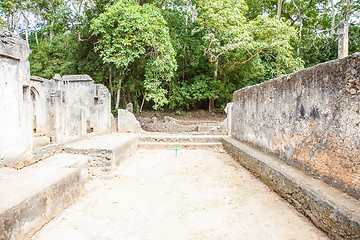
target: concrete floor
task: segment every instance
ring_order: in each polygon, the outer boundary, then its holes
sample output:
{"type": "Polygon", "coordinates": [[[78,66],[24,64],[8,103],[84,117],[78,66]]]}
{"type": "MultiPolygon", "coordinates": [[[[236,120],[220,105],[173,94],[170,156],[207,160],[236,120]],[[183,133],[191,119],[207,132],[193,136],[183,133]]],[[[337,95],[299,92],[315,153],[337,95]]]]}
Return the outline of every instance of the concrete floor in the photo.
{"type": "Polygon", "coordinates": [[[58,240],[62,239],[91,240],[120,239],[133,240],[194,239],[265,240],[301,240],[326,240],[327,236],[276,194],[269,190],[265,185],[255,178],[224,152],[217,152],[194,150],[180,150],[177,158],[174,151],[166,150],[140,150],[121,164],[112,177],[91,181],[87,186],[88,192],[61,215],[45,226],[31,239],[58,240]]]}

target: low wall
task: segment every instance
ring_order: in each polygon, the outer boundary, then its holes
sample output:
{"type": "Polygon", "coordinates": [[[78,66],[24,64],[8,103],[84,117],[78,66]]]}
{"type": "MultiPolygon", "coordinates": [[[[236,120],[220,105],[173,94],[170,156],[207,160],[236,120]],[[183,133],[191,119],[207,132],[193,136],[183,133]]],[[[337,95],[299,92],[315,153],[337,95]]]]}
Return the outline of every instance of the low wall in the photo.
{"type": "Polygon", "coordinates": [[[356,240],[360,239],[360,202],[349,195],[343,194],[338,190],[319,180],[307,175],[302,171],[286,164],[282,161],[256,148],[242,142],[236,140],[230,137],[225,137],[222,141],[225,150],[244,167],[250,171],[268,186],[291,204],[300,212],[311,219],[313,223],[327,233],[331,239],[338,240],[356,240]]]}
{"type": "Polygon", "coordinates": [[[277,155],[288,164],[300,168],[308,174],[320,179],[329,184],[359,199],[360,195],[360,54],[356,53],[345,58],[321,64],[278,78],[253,86],[244,88],[235,92],[233,98],[234,102],[232,116],[232,136],[238,140],[252,144],[266,151],[277,155]]]}

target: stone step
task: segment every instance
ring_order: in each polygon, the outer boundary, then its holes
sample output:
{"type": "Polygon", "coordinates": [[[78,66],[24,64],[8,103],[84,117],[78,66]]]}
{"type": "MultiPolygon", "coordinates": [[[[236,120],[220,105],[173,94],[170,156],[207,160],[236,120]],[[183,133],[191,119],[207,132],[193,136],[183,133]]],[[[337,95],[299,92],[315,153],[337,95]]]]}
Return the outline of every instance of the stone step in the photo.
{"type": "Polygon", "coordinates": [[[289,202],[299,211],[311,219],[315,225],[327,232],[332,239],[349,239],[356,240],[360,239],[360,203],[359,201],[332,187],[319,180],[314,178],[295,168],[288,165],[282,161],[247,144],[238,141],[230,137],[223,139],[224,148],[233,158],[259,178],[272,189],[289,202]]]}
{"type": "Polygon", "coordinates": [[[82,179],[80,170],[73,168],[51,167],[31,167],[20,170],[5,168],[0,168],[0,239],[5,240],[9,239],[16,240],[21,240],[28,239],[35,233],[45,224],[58,215],[68,206],[74,202],[84,191],[84,183],[82,179]]]}
{"type": "Polygon", "coordinates": [[[80,154],[90,156],[91,160],[89,164],[92,174],[98,176],[102,176],[106,172],[110,172],[116,169],[117,166],[119,166],[120,162],[128,158],[131,154],[135,152],[138,146],[139,136],[132,134],[115,134],[111,135],[104,135],[96,136],[86,139],[82,139],[78,141],[67,144],[62,147],[62,151],[66,153],[75,154],[80,154]]]}
{"type": "Polygon", "coordinates": [[[34,145],[35,149],[37,147],[41,147],[51,144],[50,137],[44,136],[38,135],[40,136],[34,136],[33,141],[34,141],[34,145]]]}
{"type": "MultiPolygon", "coordinates": [[[[61,146],[62,152],[49,157],[40,158],[43,159],[30,166],[18,170],[7,168],[0,168],[0,239],[5,240],[9,239],[16,240],[28,239],[45,224],[58,215],[68,206],[74,202],[84,191],[84,182],[88,181],[92,175],[97,175],[97,171],[111,170],[118,166],[121,161],[125,159],[136,150],[139,136],[126,134],[109,135],[97,136],[77,141],[61,146]]],[[[59,152],[59,149],[55,148],[52,154],[59,152]]]]}
{"type": "Polygon", "coordinates": [[[140,141],[145,142],[185,142],[192,143],[190,142],[196,143],[194,142],[211,143],[220,143],[223,136],[219,135],[202,135],[182,134],[154,134],[148,135],[144,134],[140,136],[140,141]]]}
{"type": "Polygon", "coordinates": [[[149,149],[168,149],[168,150],[173,147],[180,147],[185,150],[209,150],[220,151],[224,148],[222,148],[222,144],[219,142],[139,142],[139,146],[140,148],[149,149]]]}
{"type": "Polygon", "coordinates": [[[36,168],[34,169],[43,168],[70,168],[79,169],[81,173],[81,176],[84,182],[88,182],[91,178],[91,173],[89,170],[89,165],[91,161],[92,158],[88,156],[84,155],[80,155],[64,153],[60,153],[55,155],[38,162],[35,164],[29,167],[30,168],[36,168]]]}

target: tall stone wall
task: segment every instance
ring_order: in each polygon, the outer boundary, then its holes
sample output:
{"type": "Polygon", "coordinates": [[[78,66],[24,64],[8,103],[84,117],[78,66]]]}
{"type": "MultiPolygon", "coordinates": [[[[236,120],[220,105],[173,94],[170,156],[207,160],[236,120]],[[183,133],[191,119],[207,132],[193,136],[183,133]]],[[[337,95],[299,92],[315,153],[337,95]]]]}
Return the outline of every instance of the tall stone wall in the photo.
{"type": "Polygon", "coordinates": [[[9,32],[0,32],[0,165],[18,158],[29,154],[32,149],[32,141],[31,122],[29,121],[31,114],[30,77],[29,64],[28,60],[29,50],[26,42],[9,32]]]}
{"type": "Polygon", "coordinates": [[[321,64],[278,78],[253,86],[244,88],[235,92],[233,96],[234,103],[232,117],[232,136],[239,140],[250,143],[266,151],[277,155],[288,164],[299,168],[311,175],[359,199],[360,195],[360,54],[356,53],[345,58],[321,64]]]}

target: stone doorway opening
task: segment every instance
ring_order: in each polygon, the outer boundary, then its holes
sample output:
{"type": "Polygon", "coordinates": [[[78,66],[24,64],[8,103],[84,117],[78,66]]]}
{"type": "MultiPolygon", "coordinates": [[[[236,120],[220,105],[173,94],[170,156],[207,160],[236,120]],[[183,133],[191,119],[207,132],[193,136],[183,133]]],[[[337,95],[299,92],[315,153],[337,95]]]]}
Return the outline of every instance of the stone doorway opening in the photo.
{"type": "Polygon", "coordinates": [[[37,90],[33,87],[32,86],[30,90],[31,100],[31,111],[32,123],[32,127],[33,133],[37,133],[38,129],[37,128],[38,125],[37,120],[37,114],[39,111],[39,103],[38,105],[39,94],[37,90]]]}

